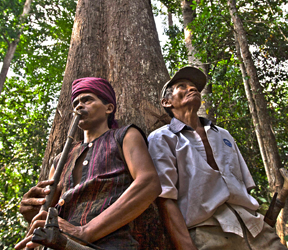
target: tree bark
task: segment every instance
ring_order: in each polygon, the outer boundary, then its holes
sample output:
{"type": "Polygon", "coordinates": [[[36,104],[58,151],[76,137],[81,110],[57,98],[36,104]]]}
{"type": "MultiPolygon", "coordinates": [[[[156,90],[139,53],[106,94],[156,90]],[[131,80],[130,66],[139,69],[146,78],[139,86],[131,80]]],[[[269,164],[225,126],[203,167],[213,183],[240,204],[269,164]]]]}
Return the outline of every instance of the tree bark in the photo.
{"type": "Polygon", "coordinates": [[[214,117],[213,109],[212,108],[212,104],[209,98],[209,97],[212,93],[212,86],[209,82],[209,77],[208,73],[209,73],[210,64],[206,64],[202,63],[199,59],[195,57],[196,51],[192,44],[192,39],[191,26],[190,29],[188,27],[196,17],[196,10],[192,10],[191,6],[192,4],[192,0],[185,0],[181,2],[183,18],[184,26],[184,31],[186,48],[188,49],[188,60],[189,64],[198,68],[202,69],[205,74],[207,77],[207,84],[201,93],[202,99],[202,103],[200,109],[199,107],[198,115],[202,117],[204,117],[215,122],[214,117]]]}
{"type": "MultiPolygon", "coordinates": [[[[68,57],[60,96],[43,161],[39,180],[46,179],[54,157],[61,152],[66,139],[69,124],[72,117],[71,94],[71,83],[76,79],[89,76],[105,78],[111,83],[115,90],[117,101],[117,107],[116,118],[120,126],[126,124],[135,123],[147,134],[165,123],[164,119],[166,115],[160,104],[160,94],[163,84],[170,78],[164,62],[153,16],[150,0],[115,0],[111,1],[103,0],[78,0],[68,57]]],[[[77,132],[76,140],[81,138],[81,133],[77,132]]],[[[155,244],[147,240],[146,244],[155,244]]],[[[163,234],[158,237],[163,238],[163,234]]]]}
{"type": "Polygon", "coordinates": [[[162,55],[151,7],[149,0],[130,1],[126,0],[108,1],[103,0],[99,1],[79,0],[78,2],[68,58],[64,76],[62,88],[44,159],[41,177],[46,176],[51,165],[51,161],[62,149],[68,129],[72,110],[70,97],[71,93],[71,84],[75,79],[88,76],[101,77],[107,79],[115,89],[118,106],[116,116],[120,124],[134,123],[143,129],[146,134],[163,124],[162,119],[163,111],[160,106],[159,96],[162,86],[169,77],[162,55]]]}
{"type": "MultiPolygon", "coordinates": [[[[249,104],[252,109],[255,105],[255,112],[254,109],[252,115],[261,154],[271,190],[271,192],[279,191],[283,184],[283,179],[279,171],[282,166],[280,156],[278,151],[276,139],[274,133],[273,133],[269,115],[267,108],[267,103],[265,99],[261,85],[259,81],[256,68],[253,62],[242,21],[237,13],[236,4],[235,0],[228,0],[228,4],[229,10],[233,23],[236,34],[237,41],[241,51],[241,56],[249,79],[249,83],[252,93],[253,102],[248,98],[249,104]]],[[[283,244],[285,244],[283,237],[286,233],[285,230],[285,226],[287,219],[279,216],[278,221],[277,230],[283,244]]],[[[288,213],[285,210],[284,214],[288,213]]]]}
{"type": "Polygon", "coordinates": [[[14,42],[8,44],[8,49],[4,58],[4,59],[0,75],[0,95],[3,89],[6,78],[10,65],[15,53],[19,40],[17,37],[17,39],[13,41],[14,42]]]}
{"type": "Polygon", "coordinates": [[[8,49],[4,59],[0,75],[0,94],[2,92],[7,75],[10,65],[15,53],[18,43],[20,40],[20,36],[23,31],[23,24],[25,21],[28,14],[29,14],[32,0],[26,0],[25,5],[24,3],[23,11],[20,17],[19,32],[19,33],[16,39],[10,43],[9,42],[7,39],[8,49]]]}
{"type": "MultiPolygon", "coordinates": [[[[256,136],[260,150],[260,152],[264,152],[264,147],[262,138],[260,134],[259,122],[253,97],[250,87],[249,83],[249,79],[247,75],[245,66],[242,59],[240,46],[238,40],[237,34],[234,30],[235,43],[236,51],[238,59],[240,62],[240,68],[244,85],[244,87],[246,95],[248,102],[249,109],[252,116],[253,123],[255,127],[256,136]]],[[[267,161],[266,154],[262,154],[262,159],[264,163],[265,173],[269,172],[269,169],[265,168],[267,167],[267,161]]],[[[270,175],[267,176],[268,180],[268,183],[270,183],[270,175]]]]}
{"type": "Polygon", "coordinates": [[[171,14],[171,12],[168,12],[168,27],[173,26],[172,12],[171,14]]]}

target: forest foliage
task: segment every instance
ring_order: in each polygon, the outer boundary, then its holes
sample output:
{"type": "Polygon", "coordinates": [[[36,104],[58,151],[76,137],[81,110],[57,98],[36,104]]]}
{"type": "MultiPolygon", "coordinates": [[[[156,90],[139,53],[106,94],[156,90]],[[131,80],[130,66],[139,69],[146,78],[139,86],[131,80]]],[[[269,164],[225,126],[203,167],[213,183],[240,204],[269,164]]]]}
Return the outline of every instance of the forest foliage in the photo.
{"type": "MultiPolygon", "coordinates": [[[[32,7],[26,23],[10,68],[13,73],[7,77],[0,99],[0,170],[0,176],[1,180],[0,191],[0,249],[12,249],[16,242],[20,240],[25,235],[27,224],[19,213],[19,204],[23,195],[37,182],[49,132],[52,122],[53,114],[61,88],[69,47],[76,6],[76,1],[58,0],[40,0],[32,2],[32,7]]],[[[17,30],[19,20],[25,1],[19,0],[5,0],[0,2],[0,54],[2,62],[9,43],[17,37],[19,30],[17,30]]]]}
{"type": "MultiPolygon", "coordinates": [[[[37,181],[43,156],[63,78],[77,2],[73,0],[34,0],[11,65],[12,74],[7,77],[0,99],[0,179],[0,249],[13,249],[14,244],[24,236],[27,225],[18,211],[20,199],[37,181]]],[[[192,32],[192,44],[198,51],[197,55],[201,61],[210,65],[209,75],[212,86],[211,99],[217,125],[227,128],[235,139],[251,171],[257,186],[253,194],[262,205],[262,209],[266,209],[270,198],[266,176],[259,150],[254,129],[245,94],[239,63],[236,55],[232,24],[226,1],[222,0],[203,1],[193,1],[192,7],[198,11],[196,17],[189,27],[192,32]]],[[[237,1],[237,6],[247,34],[247,38],[265,95],[283,164],[288,164],[288,124],[287,41],[288,34],[287,19],[287,0],[243,1],[237,1]]],[[[169,11],[180,22],[170,27],[166,24],[165,33],[168,39],[162,49],[165,61],[170,74],[173,75],[178,68],[188,64],[188,52],[185,46],[183,22],[180,0],[153,0],[157,5],[153,5],[154,14],[166,17],[169,11]]],[[[9,45],[18,34],[17,26],[25,0],[2,0],[0,4],[0,57],[2,62],[9,45]]]]}

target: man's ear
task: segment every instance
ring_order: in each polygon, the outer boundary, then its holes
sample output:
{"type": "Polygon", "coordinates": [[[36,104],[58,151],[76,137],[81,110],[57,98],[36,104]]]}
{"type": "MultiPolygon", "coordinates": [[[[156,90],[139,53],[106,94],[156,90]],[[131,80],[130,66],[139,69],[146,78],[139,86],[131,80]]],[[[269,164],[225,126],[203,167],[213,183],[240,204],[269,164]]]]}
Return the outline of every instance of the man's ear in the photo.
{"type": "Polygon", "coordinates": [[[164,97],[161,101],[161,105],[166,108],[171,108],[172,106],[171,100],[170,99],[166,99],[164,97]]]}
{"type": "Polygon", "coordinates": [[[108,115],[113,112],[114,108],[114,105],[111,103],[107,104],[106,105],[107,110],[106,108],[106,114],[108,114],[108,115]]]}

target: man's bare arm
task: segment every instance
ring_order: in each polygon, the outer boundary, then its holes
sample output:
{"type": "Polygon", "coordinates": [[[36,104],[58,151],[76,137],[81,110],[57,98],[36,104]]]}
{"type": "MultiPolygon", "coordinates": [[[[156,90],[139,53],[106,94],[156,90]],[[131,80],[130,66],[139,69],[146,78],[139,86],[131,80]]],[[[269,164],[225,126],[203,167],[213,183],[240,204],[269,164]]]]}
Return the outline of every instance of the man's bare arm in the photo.
{"type": "Polygon", "coordinates": [[[181,212],[175,200],[162,198],[158,198],[157,202],[160,210],[160,213],[165,225],[175,249],[180,250],[197,250],[197,248],[191,238],[189,233],[185,222],[181,212]]]}

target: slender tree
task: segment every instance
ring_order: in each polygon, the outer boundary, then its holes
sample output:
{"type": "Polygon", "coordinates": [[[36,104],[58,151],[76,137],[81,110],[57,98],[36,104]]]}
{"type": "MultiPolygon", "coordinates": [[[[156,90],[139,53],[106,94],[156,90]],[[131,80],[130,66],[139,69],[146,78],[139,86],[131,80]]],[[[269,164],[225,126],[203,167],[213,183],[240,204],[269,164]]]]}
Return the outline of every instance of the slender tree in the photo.
{"type": "Polygon", "coordinates": [[[201,93],[202,97],[202,103],[200,109],[199,107],[198,115],[214,121],[214,117],[212,107],[211,98],[209,98],[212,93],[212,85],[209,81],[209,75],[208,75],[210,68],[210,64],[206,62],[206,63],[201,62],[197,56],[196,58],[197,51],[192,44],[193,34],[193,28],[192,23],[196,16],[196,9],[192,9],[192,0],[184,0],[181,2],[183,19],[184,29],[185,41],[188,52],[188,60],[190,65],[195,66],[203,70],[208,79],[208,83],[202,91],[201,93]]]}
{"type": "Polygon", "coordinates": [[[29,13],[31,5],[32,0],[26,0],[25,5],[24,3],[23,11],[20,17],[18,27],[18,33],[15,39],[11,42],[5,37],[5,34],[0,34],[3,36],[6,41],[8,45],[8,49],[5,56],[2,67],[0,75],[0,94],[1,94],[4,84],[10,65],[15,53],[18,44],[20,40],[20,36],[23,31],[24,24],[29,13]]]}
{"type": "MultiPolygon", "coordinates": [[[[280,156],[278,151],[276,139],[272,128],[267,108],[267,103],[264,96],[262,87],[259,81],[256,68],[252,59],[242,21],[237,12],[235,0],[228,0],[229,9],[235,31],[235,36],[241,52],[241,58],[245,67],[242,68],[243,77],[246,76],[244,72],[245,70],[249,79],[248,81],[252,92],[252,96],[246,86],[246,93],[248,93],[248,99],[252,113],[253,120],[260,149],[271,191],[279,191],[283,184],[283,179],[279,171],[282,166],[280,156]]],[[[278,226],[278,233],[281,238],[283,243],[285,242],[283,238],[285,234],[285,226],[287,219],[284,222],[281,216],[278,226]]]]}

